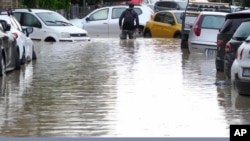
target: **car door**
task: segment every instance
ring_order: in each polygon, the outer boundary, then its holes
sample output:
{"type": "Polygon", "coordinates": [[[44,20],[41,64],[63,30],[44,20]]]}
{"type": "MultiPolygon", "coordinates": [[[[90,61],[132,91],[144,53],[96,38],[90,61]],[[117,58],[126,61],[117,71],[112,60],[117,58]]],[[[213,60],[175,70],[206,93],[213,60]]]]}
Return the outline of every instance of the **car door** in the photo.
{"type": "Polygon", "coordinates": [[[164,16],[163,23],[164,21],[164,26],[162,26],[163,36],[163,37],[172,38],[173,38],[174,34],[176,30],[176,28],[175,24],[178,24],[176,23],[175,22],[174,17],[172,13],[170,12],[166,12],[165,14],[164,12],[164,16]]]}
{"type": "Polygon", "coordinates": [[[109,34],[113,34],[113,35],[115,34],[116,35],[120,33],[121,31],[119,25],[119,18],[121,14],[126,8],[127,7],[115,7],[113,8],[112,9],[111,14],[109,15],[111,15],[108,26],[109,32],[109,34]]]}
{"type": "Polygon", "coordinates": [[[45,38],[44,37],[45,34],[43,33],[47,31],[43,31],[42,24],[35,16],[29,13],[15,12],[14,13],[14,17],[18,20],[21,25],[21,26],[28,27],[33,27],[33,31],[30,35],[30,36],[32,40],[36,40],[40,41],[45,38]]]}
{"type": "Polygon", "coordinates": [[[89,35],[92,36],[107,35],[108,33],[108,20],[109,8],[102,8],[94,11],[84,18],[82,22],[83,22],[83,28],[88,31],[89,35]]]}
{"type": "Polygon", "coordinates": [[[164,36],[164,32],[163,29],[164,25],[165,25],[163,21],[164,19],[164,14],[165,13],[161,12],[159,13],[158,13],[155,15],[154,22],[152,25],[150,31],[151,29],[151,33],[153,37],[162,37],[164,36]]]}

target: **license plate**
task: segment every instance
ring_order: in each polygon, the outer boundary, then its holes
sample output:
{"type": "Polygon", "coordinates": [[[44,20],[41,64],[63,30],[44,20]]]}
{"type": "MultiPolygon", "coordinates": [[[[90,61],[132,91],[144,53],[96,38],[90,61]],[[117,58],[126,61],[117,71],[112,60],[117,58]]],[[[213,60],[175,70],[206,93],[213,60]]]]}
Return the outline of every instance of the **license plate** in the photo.
{"type": "Polygon", "coordinates": [[[250,77],[250,68],[244,68],[242,74],[242,76],[249,77],[250,77]]]}

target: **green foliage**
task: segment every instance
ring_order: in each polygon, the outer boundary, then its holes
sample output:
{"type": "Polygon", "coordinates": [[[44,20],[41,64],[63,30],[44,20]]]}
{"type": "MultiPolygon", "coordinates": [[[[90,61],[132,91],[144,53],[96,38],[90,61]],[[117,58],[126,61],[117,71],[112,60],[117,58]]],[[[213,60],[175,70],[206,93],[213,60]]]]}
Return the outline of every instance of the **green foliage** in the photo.
{"type": "MultiPolygon", "coordinates": [[[[37,0],[38,2],[38,6],[39,8],[50,9],[54,10],[59,9],[68,9],[70,5],[70,1],[72,0],[37,0]]],[[[34,8],[38,7],[36,5],[36,0],[19,0],[20,6],[20,7],[29,8],[34,8]]]]}

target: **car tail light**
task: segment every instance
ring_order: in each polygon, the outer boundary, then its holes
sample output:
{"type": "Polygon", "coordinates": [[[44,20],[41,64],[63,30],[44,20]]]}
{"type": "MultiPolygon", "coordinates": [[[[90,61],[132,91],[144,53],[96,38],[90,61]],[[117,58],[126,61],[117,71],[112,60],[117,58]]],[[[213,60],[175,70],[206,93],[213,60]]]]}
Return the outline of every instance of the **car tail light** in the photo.
{"type": "Polygon", "coordinates": [[[225,47],[225,52],[227,53],[232,51],[232,50],[231,46],[228,42],[225,47]]]}
{"type": "Polygon", "coordinates": [[[18,38],[18,34],[16,33],[12,33],[13,36],[16,40],[18,38]]]}
{"type": "Polygon", "coordinates": [[[196,36],[200,36],[201,30],[200,24],[201,20],[201,16],[202,17],[200,14],[197,18],[197,19],[194,25],[194,32],[196,36]]]}

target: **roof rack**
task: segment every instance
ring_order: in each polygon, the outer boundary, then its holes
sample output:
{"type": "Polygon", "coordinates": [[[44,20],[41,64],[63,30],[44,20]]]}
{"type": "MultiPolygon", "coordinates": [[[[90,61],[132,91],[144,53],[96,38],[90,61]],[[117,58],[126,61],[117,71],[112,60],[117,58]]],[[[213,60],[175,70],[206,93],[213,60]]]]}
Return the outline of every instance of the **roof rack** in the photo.
{"type": "Polygon", "coordinates": [[[231,11],[230,4],[228,3],[211,2],[189,2],[186,9],[188,11],[211,11],[222,12],[231,13],[231,11]]]}

